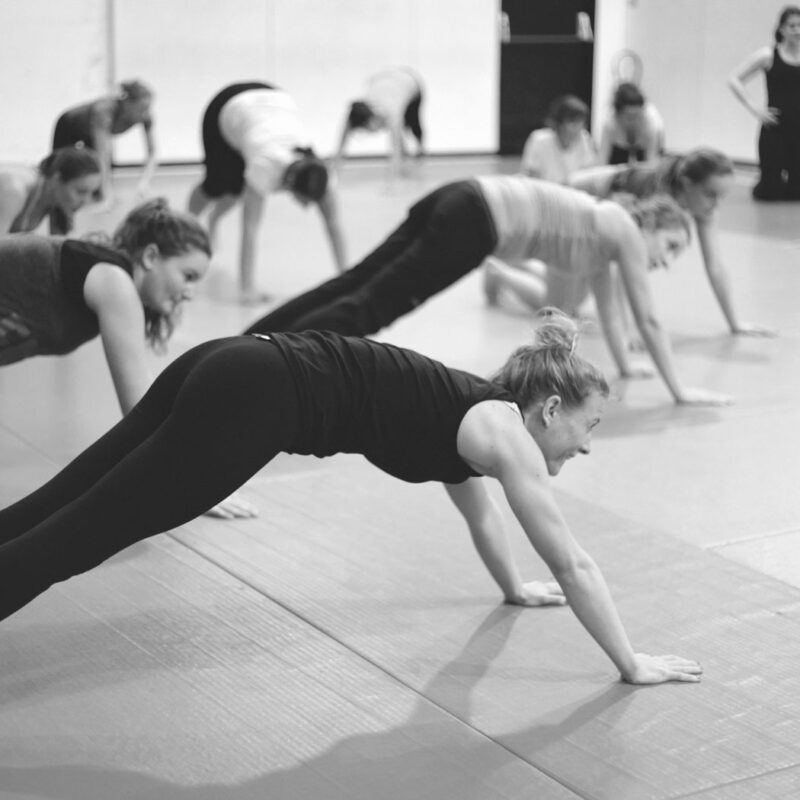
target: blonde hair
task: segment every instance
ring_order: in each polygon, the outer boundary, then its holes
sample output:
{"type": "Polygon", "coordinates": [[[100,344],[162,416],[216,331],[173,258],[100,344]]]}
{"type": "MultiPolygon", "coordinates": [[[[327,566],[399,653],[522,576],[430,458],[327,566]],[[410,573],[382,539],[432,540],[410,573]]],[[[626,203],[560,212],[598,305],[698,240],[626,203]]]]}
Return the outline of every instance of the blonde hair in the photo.
{"type": "Polygon", "coordinates": [[[553,395],[558,395],[566,407],[574,408],[580,406],[593,391],[605,397],[609,395],[609,387],[603,372],[575,353],[580,327],[575,321],[557,308],[546,307],[536,316],[540,321],[535,331],[533,343],[519,348],[513,352],[506,362],[491,378],[491,382],[511,392],[520,408],[553,395]]]}
{"type": "Polygon", "coordinates": [[[691,242],[692,230],[692,224],[691,217],[677,202],[671,195],[661,192],[642,198],[623,192],[613,194],[613,200],[624,208],[630,215],[641,230],[651,232],[661,230],[684,230],[691,242]]]}

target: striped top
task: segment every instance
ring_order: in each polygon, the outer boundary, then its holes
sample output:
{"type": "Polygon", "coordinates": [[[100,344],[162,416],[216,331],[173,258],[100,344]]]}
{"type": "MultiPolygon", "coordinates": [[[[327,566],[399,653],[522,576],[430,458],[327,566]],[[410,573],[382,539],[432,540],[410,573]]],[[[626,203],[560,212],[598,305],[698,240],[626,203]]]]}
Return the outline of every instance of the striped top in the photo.
{"type": "Polygon", "coordinates": [[[498,240],[493,255],[510,262],[531,259],[541,260],[551,267],[574,274],[589,275],[608,263],[608,255],[604,253],[596,222],[597,200],[584,192],[521,175],[479,176],[476,181],[484,197],[494,224],[498,240]]]}

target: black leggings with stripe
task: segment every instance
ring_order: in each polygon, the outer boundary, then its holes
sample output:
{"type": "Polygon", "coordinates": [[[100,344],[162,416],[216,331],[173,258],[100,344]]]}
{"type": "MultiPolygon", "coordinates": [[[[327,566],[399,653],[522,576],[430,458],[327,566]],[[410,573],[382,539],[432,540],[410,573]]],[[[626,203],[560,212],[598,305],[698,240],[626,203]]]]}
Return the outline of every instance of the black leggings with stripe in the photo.
{"type": "Polygon", "coordinates": [[[223,500],[281,451],[291,447],[298,426],[296,390],[286,363],[275,346],[253,337],[234,337],[201,344],[177,359],[164,370],[138,405],[120,422],[41,488],[0,512],[0,619],[9,616],[53,584],[88,570],[137,541],[181,525],[223,500]]]}

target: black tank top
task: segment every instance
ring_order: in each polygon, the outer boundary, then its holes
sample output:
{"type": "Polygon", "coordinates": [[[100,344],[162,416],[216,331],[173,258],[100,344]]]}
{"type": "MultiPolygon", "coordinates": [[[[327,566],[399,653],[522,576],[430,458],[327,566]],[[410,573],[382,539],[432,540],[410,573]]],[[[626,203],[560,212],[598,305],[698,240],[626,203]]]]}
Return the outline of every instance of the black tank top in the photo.
{"type": "MultiPolygon", "coordinates": [[[[16,330],[23,330],[25,342],[20,342],[20,335],[15,336],[14,345],[26,344],[25,356],[69,353],[98,334],[99,327],[96,315],[85,303],[83,289],[87,274],[97,263],[104,262],[119,266],[132,276],[132,266],[126,256],[110,248],[84,241],[28,234],[16,234],[0,238],[0,318],[14,319],[16,330]]],[[[0,349],[4,345],[0,336],[0,349]]]]}
{"type": "Polygon", "coordinates": [[[781,109],[780,122],[800,123],[800,65],[792,65],[783,60],[776,45],[773,51],[773,59],[772,66],[766,72],[767,99],[768,106],[781,109]]]}
{"type": "Polygon", "coordinates": [[[473,405],[486,400],[514,401],[510,393],[473,374],[446,367],[439,362],[403,348],[366,339],[345,337],[329,332],[308,331],[300,334],[274,332],[269,335],[284,357],[292,373],[300,400],[301,434],[291,452],[325,457],[340,452],[361,453],[378,468],[407,482],[437,481],[459,483],[477,474],[459,456],[456,445],[458,429],[465,414],[473,405]]]}

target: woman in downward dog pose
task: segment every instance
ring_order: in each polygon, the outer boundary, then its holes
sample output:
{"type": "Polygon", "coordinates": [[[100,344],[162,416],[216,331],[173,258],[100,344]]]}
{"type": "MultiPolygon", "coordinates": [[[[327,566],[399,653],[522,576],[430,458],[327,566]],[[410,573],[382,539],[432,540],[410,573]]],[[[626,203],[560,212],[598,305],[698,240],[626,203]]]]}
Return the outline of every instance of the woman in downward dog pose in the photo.
{"type": "Polygon", "coordinates": [[[53,584],[90,569],[130,544],[187,522],[233,490],[282,451],[325,457],[340,452],[360,453],[381,470],[409,482],[441,481],[465,519],[479,554],[508,602],[523,605],[568,604],[628,682],[698,681],[702,670],[696,662],[673,656],[651,656],[634,652],[598,566],[573,538],[553,498],[548,477],[557,475],[568,458],[589,452],[592,432],[602,415],[609,386],[600,372],[575,353],[575,323],[556,312],[538,331],[535,344],[518,349],[490,381],[449,367],[407,349],[327,332],[232,337],[200,344],[169,365],[134,410],[47,484],[0,513],[0,619],[9,616],[53,584]],[[500,515],[481,476],[496,478],[530,541],[551,570],[558,584],[524,583],[513,560],[500,515]]]}
{"type": "Polygon", "coordinates": [[[653,373],[631,364],[627,351],[624,322],[613,280],[612,262],[618,262],[641,336],[676,403],[728,403],[728,397],[682,386],[674,368],[669,341],[655,313],[647,280],[647,264],[670,262],[688,243],[689,221],[673,201],[663,198],[639,218],[648,222],[641,230],[630,214],[614,202],[598,202],[584,192],[519,175],[494,175],[448,184],[427,195],[410,209],[407,220],[357,266],[284,304],[253,324],[247,332],[330,330],[347,335],[367,335],[381,329],[476,268],[491,254],[508,263],[537,259],[548,265],[547,281],[538,306],[553,305],[566,310],[574,308],[589,284],[597,301],[603,332],[622,376],[634,377],[653,373]]]}
{"type": "Polygon", "coordinates": [[[244,304],[264,301],[265,297],[256,287],[256,259],[258,234],[268,199],[273,193],[285,191],[303,207],[315,204],[322,217],[337,269],[344,269],[344,246],[335,191],[329,182],[328,167],[311,149],[295,102],[289,94],[267,83],[251,82],[231,84],[218,92],[208,105],[202,121],[205,175],[203,181],[193,188],[188,201],[188,211],[199,216],[210,205],[209,230],[213,242],[221,218],[241,202],[242,220],[239,270],[241,299],[244,304]]]}
{"type": "Polygon", "coordinates": [[[102,197],[106,204],[112,204],[112,137],[124,133],[137,125],[141,125],[146,149],[146,161],[136,191],[141,198],[148,193],[150,184],[157,165],[152,108],[154,91],[138,79],[121,83],[117,92],[68,109],[57,120],[53,136],[53,150],[73,146],[90,148],[98,154],[102,178],[102,197]]]}

